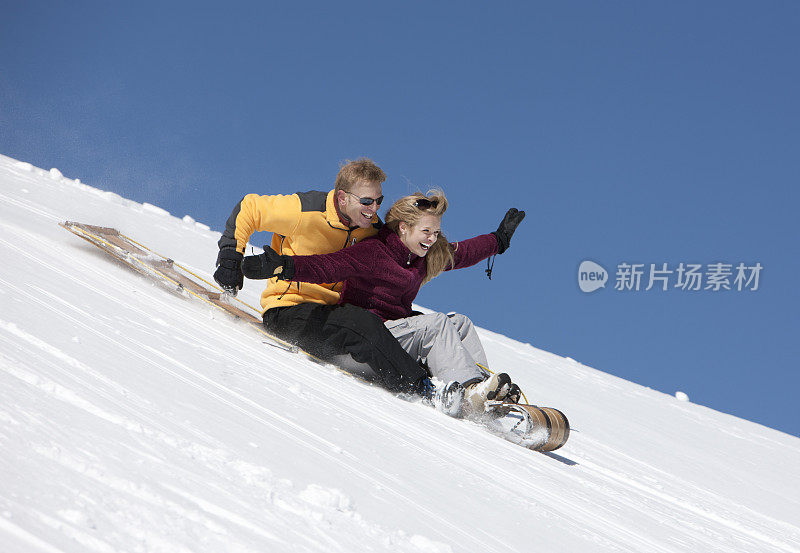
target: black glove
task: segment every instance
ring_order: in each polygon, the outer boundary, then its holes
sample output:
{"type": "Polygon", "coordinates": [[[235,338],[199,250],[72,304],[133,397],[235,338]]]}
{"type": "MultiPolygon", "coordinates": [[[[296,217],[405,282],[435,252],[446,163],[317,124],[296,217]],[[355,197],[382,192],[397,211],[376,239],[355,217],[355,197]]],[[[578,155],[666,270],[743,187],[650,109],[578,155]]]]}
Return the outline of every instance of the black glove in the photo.
{"type": "Polygon", "coordinates": [[[232,248],[227,247],[220,249],[216,263],[217,268],[213,276],[215,281],[227,292],[235,296],[238,290],[242,288],[244,278],[241,269],[243,254],[232,248]]]}
{"type": "Polygon", "coordinates": [[[499,246],[499,254],[503,253],[509,248],[511,238],[520,222],[525,218],[525,211],[520,211],[515,208],[510,208],[501,222],[497,230],[493,233],[497,239],[499,246]]]}
{"type": "Polygon", "coordinates": [[[269,246],[265,246],[262,254],[245,257],[242,266],[242,270],[245,276],[250,279],[267,279],[275,277],[281,280],[291,280],[294,275],[294,263],[291,256],[281,255],[274,251],[269,246]]]}

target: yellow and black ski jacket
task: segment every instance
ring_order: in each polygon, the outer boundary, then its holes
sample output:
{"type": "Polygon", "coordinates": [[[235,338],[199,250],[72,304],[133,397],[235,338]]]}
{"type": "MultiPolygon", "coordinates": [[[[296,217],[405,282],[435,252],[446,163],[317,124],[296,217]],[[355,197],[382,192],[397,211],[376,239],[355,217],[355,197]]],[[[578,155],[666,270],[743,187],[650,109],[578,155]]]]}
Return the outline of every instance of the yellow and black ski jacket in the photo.
{"type": "MultiPolygon", "coordinates": [[[[233,248],[244,254],[250,236],[255,232],[273,232],[271,247],[278,253],[288,255],[308,255],[332,253],[376,234],[382,224],[376,215],[373,220],[373,225],[368,228],[349,228],[340,219],[332,192],[311,191],[287,195],[263,195],[252,194],[245,196],[234,209],[226,224],[226,229],[218,243],[220,249],[233,248]]],[[[338,304],[343,283],[316,284],[280,281],[271,278],[261,296],[261,305],[264,310],[281,306],[288,306],[309,302],[323,304],[338,304]]]]}

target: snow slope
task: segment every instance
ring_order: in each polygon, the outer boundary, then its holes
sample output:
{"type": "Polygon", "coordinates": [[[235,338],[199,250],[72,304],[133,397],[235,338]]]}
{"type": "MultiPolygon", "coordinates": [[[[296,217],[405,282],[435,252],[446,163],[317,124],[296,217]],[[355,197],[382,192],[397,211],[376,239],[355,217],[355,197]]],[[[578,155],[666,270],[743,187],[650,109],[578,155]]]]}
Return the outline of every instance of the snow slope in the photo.
{"type": "MultiPolygon", "coordinates": [[[[567,446],[548,456],[519,448],[466,422],[453,420],[418,403],[402,401],[381,390],[263,343],[261,335],[200,303],[168,293],[56,225],[64,219],[114,227],[207,276],[212,268],[219,235],[188,217],[176,218],[154,206],[142,205],[0,155],[0,552],[241,552],[294,551],[509,552],[513,551],[800,552],[800,439],[668,396],[482,329],[491,365],[509,371],[534,403],[562,408],[574,428],[567,446]]],[[[255,305],[261,285],[250,281],[241,295],[255,305]]],[[[468,301],[452,309],[468,310],[468,301]]]]}

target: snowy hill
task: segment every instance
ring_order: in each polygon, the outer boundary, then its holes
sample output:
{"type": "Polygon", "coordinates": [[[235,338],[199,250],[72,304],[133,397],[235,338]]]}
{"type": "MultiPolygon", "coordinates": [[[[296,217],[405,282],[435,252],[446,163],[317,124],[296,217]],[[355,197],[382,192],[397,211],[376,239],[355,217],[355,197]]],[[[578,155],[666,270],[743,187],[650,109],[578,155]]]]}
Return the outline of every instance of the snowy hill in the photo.
{"type": "MultiPolygon", "coordinates": [[[[292,552],[296,551],[507,552],[513,551],[800,552],[800,439],[644,388],[482,329],[491,366],[509,371],[534,403],[561,408],[569,417],[574,431],[565,447],[549,455],[524,450],[465,422],[453,419],[263,343],[261,335],[197,302],[168,293],[56,225],[64,219],[114,227],[207,276],[212,268],[219,235],[188,217],[176,218],[154,206],[142,205],[0,155],[0,490],[0,550],[4,552],[292,552]]],[[[249,281],[241,296],[256,305],[261,284],[249,281]]]]}

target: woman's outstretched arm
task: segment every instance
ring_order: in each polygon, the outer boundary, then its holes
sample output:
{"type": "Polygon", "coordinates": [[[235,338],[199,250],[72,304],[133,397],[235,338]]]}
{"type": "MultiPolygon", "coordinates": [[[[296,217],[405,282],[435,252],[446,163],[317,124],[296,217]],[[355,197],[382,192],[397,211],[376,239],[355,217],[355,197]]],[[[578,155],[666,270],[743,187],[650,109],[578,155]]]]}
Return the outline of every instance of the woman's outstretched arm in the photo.
{"type": "Polygon", "coordinates": [[[291,280],[318,284],[344,281],[349,277],[370,272],[369,260],[375,257],[375,249],[381,243],[376,240],[366,240],[333,253],[325,254],[298,256],[281,255],[265,245],[263,254],[245,257],[242,266],[243,275],[251,279],[266,279],[276,277],[281,280],[291,280]]]}

